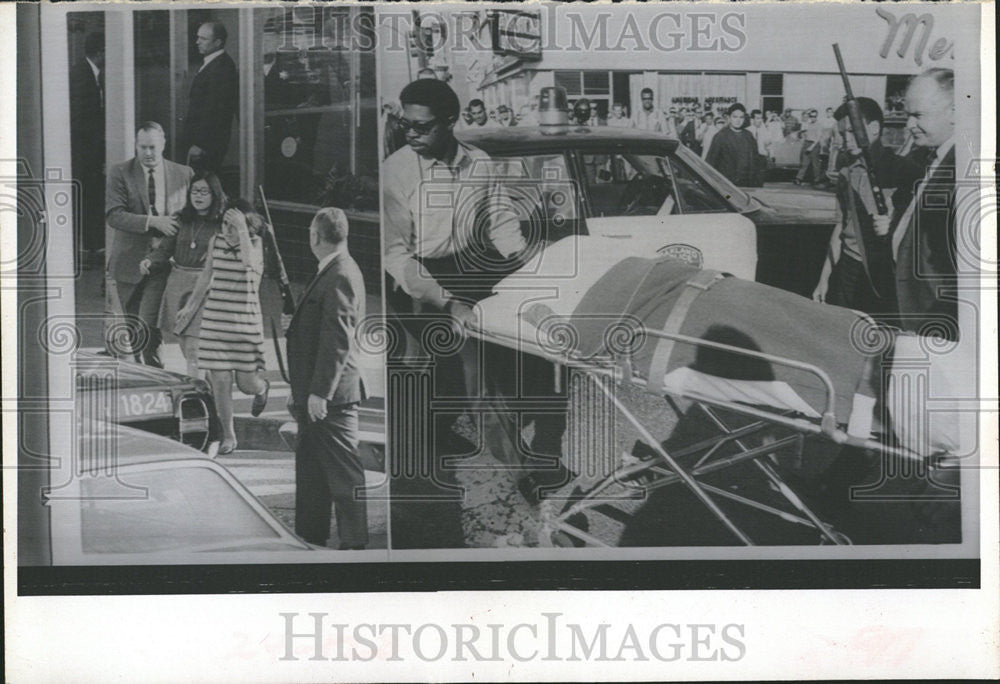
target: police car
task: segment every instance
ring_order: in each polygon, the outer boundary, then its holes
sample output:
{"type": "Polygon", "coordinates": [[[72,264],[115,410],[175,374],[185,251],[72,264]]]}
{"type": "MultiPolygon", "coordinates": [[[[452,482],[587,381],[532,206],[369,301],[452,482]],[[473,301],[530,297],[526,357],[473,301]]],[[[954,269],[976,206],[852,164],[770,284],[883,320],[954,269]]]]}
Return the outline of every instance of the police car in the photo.
{"type": "Polygon", "coordinates": [[[502,179],[506,195],[516,207],[525,232],[552,241],[570,234],[602,235],[638,241],[646,252],[673,253],[699,266],[712,267],[711,252],[720,250],[751,265],[756,281],[808,295],[815,285],[835,217],[834,198],[828,193],[822,197],[760,192],[761,198],[735,185],[675,139],[636,129],[569,124],[564,92],[559,88],[546,88],[542,94],[538,126],[479,129],[457,132],[462,141],[487,152],[494,161],[493,176],[502,179]]]}

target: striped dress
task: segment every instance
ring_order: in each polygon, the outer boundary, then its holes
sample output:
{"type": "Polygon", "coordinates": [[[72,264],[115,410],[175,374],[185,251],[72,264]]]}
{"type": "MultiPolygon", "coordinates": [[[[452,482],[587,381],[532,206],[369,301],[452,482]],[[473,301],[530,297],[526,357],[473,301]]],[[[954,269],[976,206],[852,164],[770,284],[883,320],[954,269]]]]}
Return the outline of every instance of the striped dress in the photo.
{"type": "MultiPolygon", "coordinates": [[[[245,267],[239,257],[239,246],[230,247],[222,235],[216,235],[211,247],[212,273],[210,286],[203,306],[199,339],[198,362],[201,368],[212,370],[254,371],[264,368],[264,343],[263,324],[258,290],[260,275],[245,267]]],[[[252,238],[255,248],[260,249],[259,238],[252,238]]]]}

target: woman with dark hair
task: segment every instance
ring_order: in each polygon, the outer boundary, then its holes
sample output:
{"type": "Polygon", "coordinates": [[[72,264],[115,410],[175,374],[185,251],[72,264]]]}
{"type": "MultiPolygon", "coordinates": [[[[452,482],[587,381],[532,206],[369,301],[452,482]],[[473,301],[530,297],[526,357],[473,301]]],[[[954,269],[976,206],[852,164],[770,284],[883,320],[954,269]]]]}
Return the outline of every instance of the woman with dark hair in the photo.
{"type": "Polygon", "coordinates": [[[184,309],[178,315],[174,333],[183,334],[189,330],[195,318],[201,316],[198,331],[198,365],[208,371],[223,431],[223,441],[219,454],[231,454],[237,446],[233,418],[232,389],[234,374],[237,386],[243,393],[254,396],[251,412],[254,416],[260,415],[267,403],[269,384],[264,377],[264,339],[259,287],[263,271],[262,232],[265,222],[244,199],[229,201],[222,219],[222,230],[213,237],[209,254],[192,295],[184,309]]]}
{"type": "MultiPolygon", "coordinates": [[[[177,313],[187,302],[203,269],[211,240],[219,232],[226,196],[216,175],[210,171],[199,171],[193,177],[188,189],[186,205],[177,215],[178,229],[175,235],[162,238],[159,243],[139,265],[140,271],[145,274],[171,269],[168,278],[159,314],[158,327],[164,331],[172,330],[176,324],[177,313]]],[[[181,350],[187,363],[187,375],[197,376],[199,370],[197,360],[197,331],[200,325],[196,322],[189,328],[195,333],[179,335],[181,350]]]]}

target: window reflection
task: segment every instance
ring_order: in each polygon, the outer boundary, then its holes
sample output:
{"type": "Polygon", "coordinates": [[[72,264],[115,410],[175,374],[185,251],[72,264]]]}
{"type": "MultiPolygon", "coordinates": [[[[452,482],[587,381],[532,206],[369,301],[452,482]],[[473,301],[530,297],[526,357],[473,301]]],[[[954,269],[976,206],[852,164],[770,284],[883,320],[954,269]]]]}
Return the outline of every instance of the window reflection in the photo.
{"type": "Polygon", "coordinates": [[[372,122],[376,121],[375,79],[373,43],[364,38],[373,21],[371,12],[345,8],[289,8],[263,11],[264,133],[266,188],[269,198],[320,206],[331,205],[358,210],[378,210],[376,134],[372,122]],[[369,137],[362,128],[374,129],[369,137]]]}

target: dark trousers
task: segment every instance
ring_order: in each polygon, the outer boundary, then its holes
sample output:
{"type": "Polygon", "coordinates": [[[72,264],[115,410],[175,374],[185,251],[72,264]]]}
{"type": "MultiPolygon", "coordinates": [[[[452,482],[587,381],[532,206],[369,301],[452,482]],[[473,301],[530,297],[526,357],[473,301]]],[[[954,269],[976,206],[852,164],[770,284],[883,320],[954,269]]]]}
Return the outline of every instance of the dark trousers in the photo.
{"type": "Polygon", "coordinates": [[[360,489],[365,485],[364,471],[358,455],[358,412],[355,404],[328,407],[327,418],[310,422],[307,416],[298,416],[299,437],[296,453],[296,505],[295,530],[306,542],[325,546],[329,537],[331,522],[331,504],[335,510],[338,536],[342,547],[365,546],[368,542],[367,508],[360,489]]]}
{"type": "Polygon", "coordinates": [[[159,353],[163,335],[158,326],[159,312],[167,280],[167,272],[145,276],[139,283],[128,283],[106,276],[105,307],[105,341],[107,349],[113,356],[135,355],[137,361],[159,368],[163,367],[159,353]],[[127,344],[122,334],[127,331],[129,336],[127,344]]]}
{"type": "Polygon", "coordinates": [[[826,301],[829,304],[858,310],[876,316],[894,313],[893,297],[879,296],[873,288],[866,273],[862,262],[843,253],[831,273],[826,301]]]}

